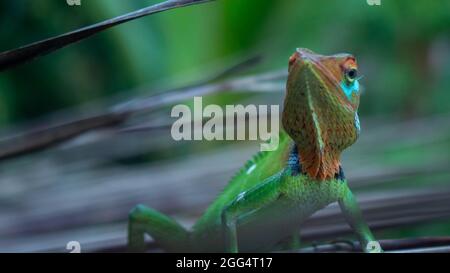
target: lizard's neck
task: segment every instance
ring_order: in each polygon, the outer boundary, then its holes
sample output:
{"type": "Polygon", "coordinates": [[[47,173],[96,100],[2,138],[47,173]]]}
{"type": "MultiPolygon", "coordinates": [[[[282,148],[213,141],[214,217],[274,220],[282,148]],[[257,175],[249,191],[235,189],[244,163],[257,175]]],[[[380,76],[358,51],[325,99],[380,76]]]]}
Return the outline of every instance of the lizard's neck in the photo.
{"type": "Polygon", "coordinates": [[[283,128],[296,144],[298,148],[298,154],[303,168],[303,172],[313,179],[320,181],[332,179],[339,170],[341,152],[351,145],[356,141],[358,135],[355,123],[355,113],[353,109],[349,107],[339,107],[333,106],[334,101],[332,96],[323,91],[318,98],[305,101],[302,105],[302,96],[288,88],[288,93],[284,102],[284,109],[282,115],[283,128]]]}
{"type": "Polygon", "coordinates": [[[341,152],[326,145],[321,151],[315,151],[308,147],[303,146],[296,144],[299,161],[302,167],[302,172],[312,178],[320,181],[327,180],[334,178],[339,172],[340,160],[340,156],[341,152]]]}
{"type": "Polygon", "coordinates": [[[324,155],[323,160],[318,162],[319,166],[314,166],[317,157],[307,157],[308,152],[305,152],[304,149],[300,149],[298,144],[293,140],[289,149],[289,155],[287,158],[287,163],[292,175],[302,174],[306,175],[315,180],[321,181],[325,180],[329,180],[331,178],[342,178],[341,169],[338,153],[324,155]],[[331,165],[326,165],[327,163],[331,163],[331,165]]]}
{"type": "Polygon", "coordinates": [[[283,127],[291,138],[296,143],[299,160],[302,166],[302,172],[306,174],[313,179],[320,181],[332,179],[339,170],[341,152],[352,143],[353,143],[357,135],[353,133],[352,124],[344,123],[326,122],[326,118],[318,115],[312,114],[302,107],[291,106],[289,101],[285,102],[285,110],[283,113],[283,127]]]}

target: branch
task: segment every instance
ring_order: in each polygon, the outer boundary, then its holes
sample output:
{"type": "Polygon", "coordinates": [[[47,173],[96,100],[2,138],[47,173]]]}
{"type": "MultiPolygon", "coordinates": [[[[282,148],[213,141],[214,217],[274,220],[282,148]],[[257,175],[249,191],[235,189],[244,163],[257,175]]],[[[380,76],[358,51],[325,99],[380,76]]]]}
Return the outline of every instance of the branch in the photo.
{"type": "MultiPolygon", "coordinates": [[[[450,252],[450,237],[425,237],[421,238],[394,239],[384,240],[379,240],[379,242],[384,251],[390,253],[425,253],[450,252]]],[[[335,241],[327,244],[315,245],[311,247],[304,248],[294,251],[297,253],[312,253],[335,252],[361,252],[361,247],[359,242],[349,241],[335,241]]]]}
{"type": "Polygon", "coordinates": [[[135,11],[95,24],[70,32],[51,38],[37,42],[15,49],[0,53],[0,71],[3,71],[17,65],[22,64],[33,59],[50,53],[71,44],[78,42],[105,30],[124,23],[130,21],[146,16],[165,11],[177,8],[209,2],[216,1],[214,0],[169,0],[152,6],[135,11]]]}
{"type": "Polygon", "coordinates": [[[252,57],[228,68],[213,76],[204,80],[197,84],[175,89],[167,90],[151,96],[134,99],[128,102],[119,104],[108,109],[104,113],[100,113],[94,116],[84,117],[62,122],[57,125],[48,125],[45,121],[42,126],[37,126],[39,129],[6,139],[0,141],[0,161],[51,147],[64,141],[69,140],[89,131],[113,126],[117,126],[125,122],[132,116],[139,113],[154,111],[168,105],[187,99],[198,96],[224,91],[239,91],[244,90],[263,91],[278,90],[284,86],[284,84],[275,84],[269,80],[284,79],[287,74],[283,71],[279,71],[260,74],[226,80],[218,83],[210,82],[224,77],[232,73],[240,72],[258,63],[261,57],[252,57]]]}
{"type": "Polygon", "coordinates": [[[60,125],[39,129],[6,139],[0,142],[0,160],[4,160],[44,149],[60,143],[78,136],[83,133],[96,129],[108,127],[120,124],[126,120],[128,116],[127,114],[106,113],[100,115],[67,122],[60,125]]]}
{"type": "Polygon", "coordinates": [[[211,83],[166,91],[145,98],[138,98],[129,102],[115,106],[113,109],[118,112],[122,112],[135,113],[152,111],[164,105],[169,105],[183,100],[192,98],[194,96],[200,96],[225,91],[237,91],[270,92],[284,91],[285,81],[288,72],[284,69],[237,78],[231,79],[216,83],[211,83]]]}

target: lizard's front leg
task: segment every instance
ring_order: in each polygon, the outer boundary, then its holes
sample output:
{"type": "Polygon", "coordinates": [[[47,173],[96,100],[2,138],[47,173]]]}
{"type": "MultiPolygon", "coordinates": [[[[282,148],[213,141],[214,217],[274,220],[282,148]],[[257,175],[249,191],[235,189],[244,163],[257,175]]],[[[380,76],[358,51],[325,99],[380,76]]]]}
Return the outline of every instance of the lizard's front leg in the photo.
{"type": "Polygon", "coordinates": [[[365,252],[374,252],[374,253],[383,251],[376,240],[375,240],[373,235],[363,218],[359,207],[350,189],[348,187],[343,197],[339,201],[340,207],[347,221],[357,235],[360,242],[361,246],[365,252]]]}
{"type": "Polygon", "coordinates": [[[264,182],[253,188],[245,192],[240,193],[235,199],[222,210],[222,229],[224,233],[225,248],[226,252],[237,253],[239,249],[238,247],[237,226],[238,220],[247,217],[268,206],[278,199],[281,193],[281,182],[284,174],[281,172],[269,178],[264,182]]]}

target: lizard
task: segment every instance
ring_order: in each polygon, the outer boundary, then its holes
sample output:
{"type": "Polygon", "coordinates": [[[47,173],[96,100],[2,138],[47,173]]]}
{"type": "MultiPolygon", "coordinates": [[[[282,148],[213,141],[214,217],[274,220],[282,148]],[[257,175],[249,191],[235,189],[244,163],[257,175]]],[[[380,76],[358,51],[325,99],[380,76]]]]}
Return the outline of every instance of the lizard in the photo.
{"type": "Polygon", "coordinates": [[[360,134],[360,124],[358,114],[360,90],[357,61],[353,55],[345,53],[330,55],[321,55],[304,48],[298,48],[289,59],[287,84],[281,120],[283,127],[279,135],[279,144],[277,150],[259,152],[232,178],[221,193],[193,226],[191,230],[186,229],[172,218],[144,205],[138,205],[130,211],[128,229],[128,244],[131,252],[144,251],[146,247],[144,234],[150,235],[158,245],[168,252],[258,252],[272,251],[282,241],[288,242],[291,247],[298,247],[300,243],[299,233],[301,224],[311,215],[332,203],[337,202],[347,221],[356,234],[362,248],[366,252],[382,252],[381,247],[374,251],[369,243],[376,242],[372,233],[365,221],[355,198],[348,186],[340,160],[341,152],[354,143],[360,134]]]}

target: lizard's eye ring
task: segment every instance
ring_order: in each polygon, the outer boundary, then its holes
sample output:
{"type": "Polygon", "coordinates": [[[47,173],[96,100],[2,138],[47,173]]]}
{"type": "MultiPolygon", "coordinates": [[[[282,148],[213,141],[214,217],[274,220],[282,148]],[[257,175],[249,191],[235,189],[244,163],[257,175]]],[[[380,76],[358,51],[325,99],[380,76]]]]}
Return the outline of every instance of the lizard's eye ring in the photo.
{"type": "Polygon", "coordinates": [[[354,81],[357,77],[358,76],[357,69],[353,68],[349,69],[345,71],[345,76],[348,82],[350,82],[350,83],[354,81]]]}

